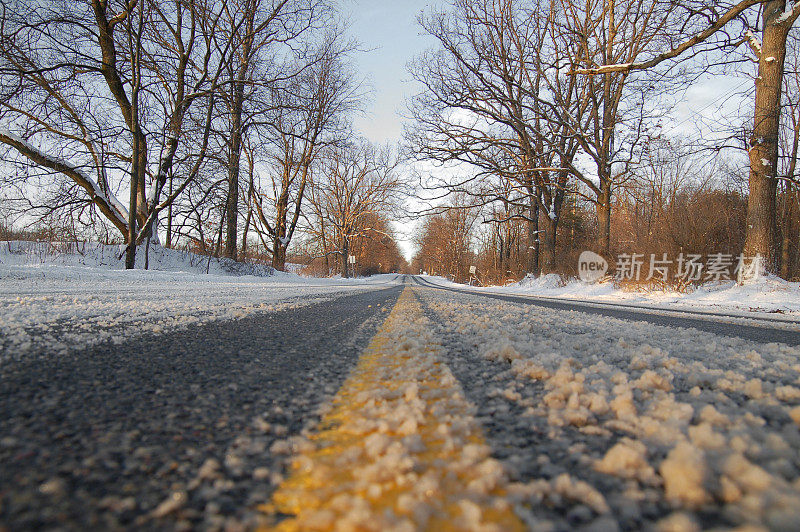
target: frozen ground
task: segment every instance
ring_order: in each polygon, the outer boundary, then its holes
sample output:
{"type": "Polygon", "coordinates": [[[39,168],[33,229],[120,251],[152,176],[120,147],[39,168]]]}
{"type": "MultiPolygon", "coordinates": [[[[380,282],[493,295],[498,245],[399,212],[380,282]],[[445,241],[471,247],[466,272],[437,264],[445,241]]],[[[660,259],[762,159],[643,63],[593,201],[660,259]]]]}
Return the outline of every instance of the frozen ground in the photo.
{"type": "Polygon", "coordinates": [[[528,277],[519,282],[505,286],[471,287],[454,283],[440,277],[421,276],[436,284],[485,292],[555,298],[569,300],[603,303],[615,303],[669,309],[689,309],[709,311],[726,311],[783,314],[788,317],[800,319],[800,283],[788,282],[778,278],[771,277],[740,286],[731,281],[704,284],[694,291],[689,293],[656,290],[646,291],[627,291],[614,286],[611,282],[588,284],[576,279],[564,283],[558,275],[550,274],[537,278],[528,277]]]}
{"type": "Polygon", "coordinates": [[[754,530],[792,530],[800,517],[800,349],[780,344],[761,344],[688,329],[679,329],[570,311],[559,311],[425,288],[415,288],[446,350],[445,361],[462,384],[495,453],[515,482],[506,488],[530,527],[536,530],[573,530],[588,526],[595,530],[691,530],[752,526],[754,530]]]}
{"type": "Polygon", "coordinates": [[[150,270],[124,271],[117,247],[92,245],[60,254],[48,244],[1,242],[0,247],[0,360],[46,350],[52,353],[63,353],[77,347],[85,347],[105,342],[118,343],[144,332],[155,333],[220,319],[235,319],[261,312],[316,303],[339,295],[382,288],[396,276],[378,276],[367,280],[313,279],[277,272],[267,267],[245,267],[212,261],[207,275],[205,258],[160,248],[150,248],[150,270]]]}

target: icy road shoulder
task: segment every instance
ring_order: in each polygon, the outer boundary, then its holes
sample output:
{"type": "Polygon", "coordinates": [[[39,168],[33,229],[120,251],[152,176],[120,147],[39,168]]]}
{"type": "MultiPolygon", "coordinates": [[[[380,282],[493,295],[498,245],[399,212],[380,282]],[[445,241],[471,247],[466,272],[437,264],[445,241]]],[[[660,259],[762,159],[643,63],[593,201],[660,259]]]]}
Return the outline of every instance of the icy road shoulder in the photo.
{"type": "Polygon", "coordinates": [[[731,281],[707,283],[688,293],[660,290],[627,291],[617,287],[611,282],[589,284],[575,279],[564,282],[557,274],[548,274],[538,278],[528,277],[518,282],[503,286],[474,287],[455,283],[440,277],[418,276],[424,280],[439,286],[485,293],[543,298],[569,302],[576,302],[602,305],[606,304],[665,311],[691,311],[715,313],[722,312],[743,317],[768,319],[796,324],[800,319],[800,283],[787,281],[774,277],[768,277],[740,286],[731,281]]]}
{"type": "Polygon", "coordinates": [[[490,300],[484,297],[414,287],[447,353],[444,360],[463,386],[492,447],[513,480],[508,492],[529,512],[523,516],[533,529],[571,530],[589,525],[603,530],[630,529],[692,530],[748,525],[775,530],[793,529],[800,516],[800,349],[779,344],[762,344],[696,331],[490,300]]]}
{"type": "Polygon", "coordinates": [[[1,264],[0,269],[0,361],[9,357],[23,357],[37,352],[64,353],[72,349],[105,343],[118,344],[143,333],[158,334],[214,320],[237,319],[257,313],[315,304],[337,296],[385,288],[393,283],[396,276],[390,275],[361,280],[309,279],[287,274],[268,277],[209,275],[187,272],[146,271],[142,270],[122,271],[96,267],[46,264],[38,265],[15,265],[1,264]]]}

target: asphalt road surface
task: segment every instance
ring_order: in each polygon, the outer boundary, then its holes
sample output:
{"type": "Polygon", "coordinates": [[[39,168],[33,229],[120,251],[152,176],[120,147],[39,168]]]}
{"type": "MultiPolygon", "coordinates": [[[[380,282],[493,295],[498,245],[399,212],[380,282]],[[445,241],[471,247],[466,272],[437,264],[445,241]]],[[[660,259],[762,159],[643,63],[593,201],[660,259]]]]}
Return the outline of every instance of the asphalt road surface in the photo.
{"type": "Polygon", "coordinates": [[[670,311],[662,309],[641,307],[612,303],[581,302],[531,296],[520,296],[488,293],[439,286],[423,277],[409,276],[416,285],[467,294],[477,294],[498,300],[533,305],[546,309],[575,311],[633,321],[644,321],[658,325],[682,329],[693,329],[710,332],[720,335],[742,338],[758,342],[779,342],[791,345],[800,345],[800,323],[767,318],[762,315],[758,318],[743,318],[741,314],[688,310],[670,311]],[[784,327],[788,323],[792,328],[784,327]]]}
{"type": "Polygon", "coordinates": [[[101,346],[59,357],[40,356],[4,365],[0,378],[0,525],[12,530],[62,527],[78,530],[136,527],[141,529],[224,525],[225,519],[253,525],[256,504],[267,502],[276,461],[284,457],[270,452],[270,446],[314,422],[320,405],[333,396],[354,364],[364,346],[396,300],[401,288],[391,288],[242,320],[212,323],[176,333],[145,337],[121,346],[101,346]],[[182,509],[159,518],[153,511],[174,496],[182,509]]]}
{"type": "Polygon", "coordinates": [[[727,528],[749,524],[770,529],[791,528],[800,515],[800,331],[722,315],[662,313],[442,289],[419,277],[397,276],[394,285],[315,304],[137,338],[118,346],[100,345],[56,356],[46,352],[3,363],[0,379],[0,530],[175,529],[375,529],[485,529],[608,530],[727,528]]]}

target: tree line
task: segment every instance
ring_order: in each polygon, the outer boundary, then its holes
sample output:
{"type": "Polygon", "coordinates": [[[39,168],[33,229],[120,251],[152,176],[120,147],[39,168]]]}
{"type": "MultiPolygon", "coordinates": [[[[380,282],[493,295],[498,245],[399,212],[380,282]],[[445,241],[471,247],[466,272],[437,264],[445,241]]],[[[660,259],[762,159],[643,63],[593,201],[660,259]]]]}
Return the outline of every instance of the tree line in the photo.
{"type": "Polygon", "coordinates": [[[424,88],[408,107],[413,120],[405,135],[414,156],[439,168],[422,176],[421,183],[432,197],[450,199],[424,210],[437,217],[423,226],[415,269],[437,269],[464,280],[469,276],[465,262],[481,262],[494,278],[554,272],[573,273],[580,249],[591,249],[612,260],[615,253],[703,252],[709,250],[764,259],[765,270],[788,277],[798,276],[798,200],[796,168],[798,139],[798,39],[791,31],[800,12],[800,4],[782,1],[562,0],[452,0],[447,6],[420,18],[420,24],[438,44],[411,65],[411,74],[424,88]],[[748,123],[725,124],[712,144],[669,134],[665,108],[697,78],[716,74],[750,76],[748,123]],[[467,229],[471,230],[472,247],[455,244],[467,229]],[[734,167],[737,152],[749,167],[734,167]]]}
{"type": "Polygon", "coordinates": [[[276,269],[285,270],[288,250],[299,233],[314,235],[312,248],[320,256],[336,255],[346,276],[350,242],[368,233],[373,220],[390,218],[403,185],[394,150],[371,145],[354,131],[350,119],[361,106],[365,94],[350,64],[357,45],[346,37],[345,26],[334,2],[322,0],[3,0],[0,4],[0,155],[7,171],[2,177],[2,202],[7,214],[71,224],[92,237],[125,243],[126,267],[133,268],[138,245],[162,237],[163,244],[240,260],[253,253],[264,254],[276,269]]]}
{"type": "Polygon", "coordinates": [[[350,274],[354,255],[359,271],[400,270],[403,265],[391,227],[407,189],[405,160],[439,167],[422,176],[419,194],[434,201],[417,237],[419,265],[465,278],[476,263],[499,280],[529,273],[572,272],[579,251],[591,248],[612,261],[615,253],[724,253],[764,258],[767,270],[789,278],[800,275],[800,196],[795,173],[800,135],[800,47],[793,29],[800,5],[782,0],[732,0],[709,3],[698,0],[454,0],[419,17],[421,26],[437,45],[410,64],[410,73],[423,90],[409,101],[404,151],[369,144],[354,131],[351,119],[366,97],[351,64],[358,45],[349,39],[334,0],[1,0],[0,7],[0,208],[6,217],[47,221],[104,241],[124,243],[128,268],[134,266],[138,245],[160,239],[165,245],[238,260],[256,257],[284,270],[292,252],[324,273],[350,274]],[[746,79],[747,123],[724,124],[713,142],[671,135],[666,108],[697,78],[719,74],[746,79]]]}

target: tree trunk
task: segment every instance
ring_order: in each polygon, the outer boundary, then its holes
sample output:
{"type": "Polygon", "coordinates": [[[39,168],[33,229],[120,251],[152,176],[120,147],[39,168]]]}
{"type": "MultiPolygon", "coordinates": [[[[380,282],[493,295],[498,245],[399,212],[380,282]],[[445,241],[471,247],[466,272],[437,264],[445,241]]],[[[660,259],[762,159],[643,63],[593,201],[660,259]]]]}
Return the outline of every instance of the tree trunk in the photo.
{"type": "Polygon", "coordinates": [[[274,228],[273,245],[273,259],[272,266],[278,270],[283,271],[285,267],[286,252],[289,244],[287,228],[288,189],[284,189],[284,191],[278,199],[276,206],[276,219],[274,228]]]}
{"type": "Polygon", "coordinates": [[[235,260],[237,253],[237,243],[238,199],[240,163],[242,140],[242,115],[243,85],[237,84],[231,129],[231,140],[229,157],[228,180],[228,187],[226,203],[226,216],[227,222],[226,233],[225,256],[235,260]]]}
{"type": "MultiPolygon", "coordinates": [[[[169,249],[172,248],[172,234],[173,212],[173,202],[170,202],[168,207],[167,222],[166,234],[165,247],[169,249]]],[[[173,192],[173,178],[170,174],[169,181],[169,195],[171,196],[173,192]]]]}
{"type": "Polygon", "coordinates": [[[321,240],[324,260],[325,274],[327,276],[331,275],[329,256],[327,241],[325,234],[325,227],[324,222],[321,217],[320,224],[321,240]]]}
{"type": "Polygon", "coordinates": [[[223,229],[225,226],[225,214],[224,212],[221,220],[217,236],[217,240],[213,252],[212,250],[212,255],[218,258],[221,256],[220,250],[221,252],[223,229]]]}
{"type": "MultiPolygon", "coordinates": [[[[599,151],[599,160],[597,165],[599,182],[599,193],[597,197],[597,211],[598,225],[597,246],[601,255],[610,258],[610,240],[611,206],[613,171],[611,162],[613,156],[615,141],[615,130],[617,123],[617,108],[618,102],[614,102],[612,86],[614,81],[614,76],[608,72],[603,78],[603,109],[601,137],[601,145],[599,151]]],[[[611,31],[605,52],[604,61],[606,65],[611,61],[614,54],[614,46],[616,34],[613,3],[609,11],[610,20],[609,27],[611,31]]]]}
{"type": "Polygon", "coordinates": [[[786,4],[783,0],[774,0],[765,4],[763,20],[762,43],[756,85],[753,134],[751,139],[749,189],[745,246],[743,254],[747,257],[762,256],[767,272],[777,273],[779,255],[776,234],[776,209],[778,158],[778,142],[782,85],[787,36],[794,21],[793,16],[784,21],[780,20],[786,4]]]}
{"type": "Polygon", "coordinates": [[[277,237],[273,241],[273,246],[272,267],[280,271],[285,271],[287,248],[277,237]]]}
{"type": "Polygon", "coordinates": [[[781,256],[781,270],[780,274],[781,278],[788,280],[791,275],[791,258],[790,254],[791,240],[790,236],[791,220],[787,218],[787,222],[784,227],[784,232],[782,241],[781,256]]]}
{"type": "Polygon", "coordinates": [[[252,219],[252,208],[249,208],[247,212],[243,233],[241,245],[241,258],[243,261],[247,259],[247,242],[248,234],[250,226],[252,219]]]}
{"type": "Polygon", "coordinates": [[[511,250],[512,240],[508,234],[506,237],[506,243],[504,257],[504,272],[507,276],[512,270],[511,259],[511,250]]]}
{"type": "Polygon", "coordinates": [[[254,157],[251,151],[244,151],[247,157],[248,169],[248,182],[247,201],[248,207],[243,234],[241,246],[241,252],[242,260],[247,260],[247,244],[248,234],[253,215],[254,180],[254,157]]]}
{"type": "Polygon", "coordinates": [[[610,233],[611,211],[611,187],[610,180],[602,180],[601,185],[601,191],[597,198],[596,210],[598,225],[598,230],[596,244],[599,253],[607,259],[610,258],[610,233]]]}
{"type": "Polygon", "coordinates": [[[784,202],[783,217],[781,229],[782,233],[781,246],[781,257],[780,274],[781,278],[788,280],[792,278],[794,271],[793,257],[791,252],[793,239],[797,238],[795,221],[796,217],[796,192],[791,184],[788,184],[784,193],[784,202]]]}
{"type": "Polygon", "coordinates": [[[219,258],[219,254],[223,232],[223,229],[225,221],[225,215],[223,210],[223,215],[221,221],[220,219],[220,224],[217,237],[216,248],[215,252],[209,253],[208,257],[206,270],[206,274],[208,274],[210,270],[210,264],[212,256],[212,253],[219,258]]]}
{"type": "Polygon", "coordinates": [[[139,159],[136,155],[138,140],[136,135],[134,135],[134,154],[131,175],[131,184],[129,204],[129,213],[127,242],[125,268],[128,269],[135,269],[135,264],[137,226],[137,203],[138,197],[137,193],[138,181],[138,163],[139,159]]]}
{"type": "Polygon", "coordinates": [[[528,239],[528,272],[536,276],[540,276],[539,257],[540,247],[538,243],[539,239],[539,205],[535,198],[531,195],[529,198],[530,202],[529,213],[529,219],[527,223],[528,239]]]}
{"type": "MultiPolygon", "coordinates": [[[[140,207],[138,191],[140,184],[140,180],[143,180],[140,154],[141,147],[140,138],[136,127],[134,127],[130,194],[129,200],[128,241],[128,246],[126,250],[126,260],[125,265],[126,269],[135,269],[135,263],[137,231],[137,215],[138,207],[140,207]]],[[[136,96],[134,96],[133,106],[132,104],[133,114],[137,113],[138,106],[136,96]]]]}
{"type": "Polygon", "coordinates": [[[341,253],[341,274],[344,279],[349,277],[348,267],[349,257],[349,243],[347,237],[343,238],[341,253]]]}
{"type": "Polygon", "coordinates": [[[542,217],[543,227],[543,232],[542,234],[544,238],[540,238],[541,258],[542,265],[541,272],[543,274],[552,273],[556,271],[556,252],[557,220],[547,215],[542,217]]]}
{"type": "Polygon", "coordinates": [[[134,84],[131,109],[132,115],[132,134],[133,140],[130,193],[128,239],[128,246],[126,252],[126,260],[125,265],[126,269],[135,269],[135,263],[137,232],[137,213],[141,208],[143,200],[139,198],[139,190],[144,179],[142,160],[142,154],[143,146],[141,142],[143,137],[140,133],[138,121],[138,80],[134,84]]]}

